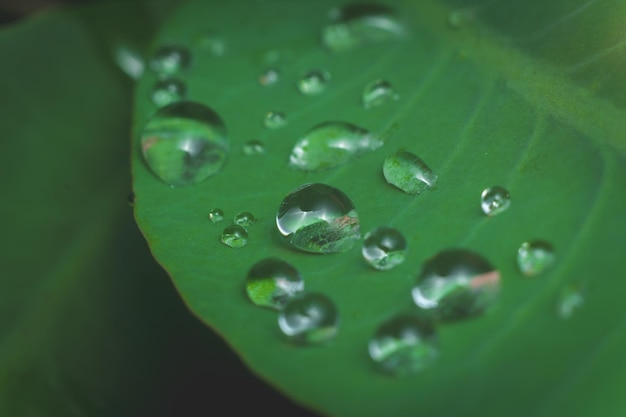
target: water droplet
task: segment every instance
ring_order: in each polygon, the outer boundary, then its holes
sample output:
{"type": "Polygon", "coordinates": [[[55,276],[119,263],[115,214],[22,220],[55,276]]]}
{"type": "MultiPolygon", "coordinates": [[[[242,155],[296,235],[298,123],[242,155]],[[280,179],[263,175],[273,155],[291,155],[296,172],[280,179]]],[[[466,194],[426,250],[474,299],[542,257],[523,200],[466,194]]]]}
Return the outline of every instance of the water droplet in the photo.
{"type": "Polygon", "coordinates": [[[357,213],[353,204],[343,192],[333,187],[323,184],[314,183],[301,186],[293,191],[283,199],[277,212],[276,223],[279,231],[291,245],[304,251],[318,253],[331,253],[344,252],[352,248],[354,244],[360,237],[359,221],[357,213]]]}
{"type": "Polygon", "coordinates": [[[362,102],[365,109],[367,109],[380,106],[392,100],[397,100],[398,96],[394,91],[390,83],[386,80],[378,79],[368,84],[364,89],[362,96],[362,102]]]}
{"type": "Polygon", "coordinates": [[[249,298],[254,304],[279,310],[283,309],[286,303],[304,290],[304,283],[298,271],[290,264],[282,260],[274,258],[269,258],[257,262],[250,270],[247,276],[246,285],[246,291],[249,298]]]}
{"type": "Polygon", "coordinates": [[[248,212],[241,212],[234,217],[233,222],[234,224],[239,225],[243,227],[248,227],[255,223],[257,219],[255,217],[252,213],[248,212]]]}
{"type": "Polygon", "coordinates": [[[396,377],[402,377],[414,375],[427,367],[437,358],[439,350],[435,330],[430,322],[408,315],[398,315],[384,323],[379,327],[374,337],[370,342],[368,348],[370,356],[381,371],[396,377]]]}
{"type": "Polygon", "coordinates": [[[191,58],[191,56],[187,48],[179,45],[165,45],[156,50],[149,63],[151,70],[160,75],[167,76],[174,75],[186,69],[189,65],[191,58]]]}
{"type": "Polygon", "coordinates": [[[403,23],[396,17],[391,9],[382,5],[363,3],[353,3],[345,6],[334,13],[337,17],[334,21],[322,29],[322,44],[332,52],[340,52],[347,51],[366,44],[382,43],[403,38],[407,35],[407,31],[403,23]]]}
{"type": "Polygon", "coordinates": [[[406,257],[407,247],[406,241],[403,235],[397,229],[386,227],[380,227],[365,234],[362,250],[363,256],[369,265],[378,270],[389,270],[402,263],[406,257]]]}
{"type": "Polygon", "coordinates": [[[379,149],[385,142],[364,129],[345,122],[325,122],[313,128],[296,142],[292,150],[289,160],[289,166],[306,171],[318,171],[342,165],[356,158],[364,153],[379,149]]]}
{"type": "Polygon", "coordinates": [[[264,143],[258,140],[250,140],[243,145],[243,153],[246,155],[256,155],[261,154],[265,152],[265,148],[264,143]]]}
{"type": "Polygon", "coordinates": [[[327,296],[317,293],[308,293],[294,298],[287,303],[284,308],[279,314],[278,321],[279,327],[284,334],[292,341],[299,344],[319,344],[327,342],[334,338],[337,334],[339,322],[339,315],[336,306],[327,296]]]}
{"type": "Polygon", "coordinates": [[[285,125],[287,121],[285,114],[281,112],[276,112],[270,111],[265,115],[264,122],[264,126],[268,128],[273,129],[281,127],[285,125]]]}
{"type": "Polygon", "coordinates": [[[298,81],[297,86],[299,91],[304,95],[317,95],[325,90],[330,80],[330,73],[323,71],[314,70],[307,73],[298,81]]]}
{"type": "Polygon", "coordinates": [[[528,277],[536,276],[544,271],[552,265],[555,259],[553,247],[547,242],[542,240],[533,240],[535,241],[524,242],[518,250],[517,259],[518,267],[522,274],[528,277]]]}
{"type": "Polygon", "coordinates": [[[198,47],[208,52],[215,57],[219,57],[224,55],[226,50],[226,43],[224,38],[218,33],[210,30],[198,36],[195,43],[198,47]]]}
{"type": "Polygon", "coordinates": [[[167,78],[159,81],[155,84],[151,93],[151,98],[154,104],[160,107],[182,100],[186,95],[186,85],[180,80],[173,78],[167,78]]]}
{"type": "Polygon", "coordinates": [[[127,197],[127,201],[130,207],[134,207],[135,203],[135,194],[134,192],[130,192],[127,197]]]}
{"type": "Polygon", "coordinates": [[[131,78],[137,80],[143,75],[145,68],[145,64],[142,55],[137,50],[125,45],[117,45],[113,52],[115,61],[122,71],[131,78]]]}
{"type": "Polygon", "coordinates": [[[226,227],[223,231],[221,236],[221,240],[224,244],[233,248],[240,248],[244,246],[248,243],[248,233],[243,227],[239,225],[234,224],[226,227]]]}
{"type": "Polygon", "coordinates": [[[229,142],[226,135],[226,129],[219,115],[211,109],[201,104],[187,101],[180,101],[161,108],[149,119],[143,130],[141,140],[141,146],[144,158],[151,169],[162,181],[173,186],[183,186],[198,183],[217,173],[221,168],[225,161],[229,147],[229,142]]]}
{"type": "Polygon", "coordinates": [[[568,319],[572,317],[575,311],[581,307],[584,303],[584,299],[580,285],[570,284],[563,289],[558,296],[556,310],[557,316],[562,319],[568,319]]]}
{"type": "Polygon", "coordinates": [[[224,218],[224,214],[222,210],[218,208],[215,208],[210,211],[208,215],[209,219],[212,223],[216,223],[221,222],[224,218]]]}
{"type": "Polygon", "coordinates": [[[466,318],[481,314],[495,302],[499,293],[500,283],[500,274],[488,261],[478,254],[462,249],[451,249],[440,252],[426,261],[415,286],[412,291],[413,300],[417,306],[430,312],[435,320],[450,321],[466,318]]]}
{"type": "Polygon", "coordinates": [[[387,182],[409,194],[419,194],[426,189],[434,187],[437,181],[438,177],[426,164],[426,163],[417,156],[404,150],[400,150],[394,154],[387,157],[384,162],[383,167],[383,173],[387,182]]]}
{"type": "Polygon", "coordinates": [[[269,86],[274,84],[278,82],[279,80],[279,72],[275,69],[268,69],[262,73],[259,77],[259,81],[260,85],[265,86],[269,86]]]}
{"type": "Polygon", "coordinates": [[[508,191],[502,187],[498,186],[494,186],[484,190],[481,195],[481,208],[484,213],[489,216],[494,216],[506,210],[510,204],[510,195],[508,191]]]}

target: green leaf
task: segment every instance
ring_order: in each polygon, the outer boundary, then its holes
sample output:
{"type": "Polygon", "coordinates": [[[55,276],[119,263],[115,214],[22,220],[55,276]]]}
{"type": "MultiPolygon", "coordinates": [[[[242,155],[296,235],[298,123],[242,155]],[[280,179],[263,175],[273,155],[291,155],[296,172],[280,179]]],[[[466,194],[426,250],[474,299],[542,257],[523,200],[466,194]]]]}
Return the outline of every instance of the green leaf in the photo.
{"type": "Polygon", "coordinates": [[[175,43],[189,46],[193,64],[181,76],[188,85],[188,99],[209,105],[223,118],[233,147],[222,172],[195,186],[171,188],[152,174],[141,158],[140,130],[155,109],[148,98],[157,75],[147,73],[137,87],[133,169],[137,220],[157,261],[168,271],[189,307],[228,341],[250,368],[287,395],[323,413],[344,416],[554,416],[619,415],[626,367],[620,357],[626,346],[626,322],[618,310],[626,285],[619,272],[626,221],[621,211],[626,198],[624,83],[624,35],[620,28],[626,7],[619,1],[492,2],[476,5],[461,1],[389,1],[410,30],[405,40],[365,39],[366,44],[331,54],[318,41],[333,1],[293,2],[276,1],[212,5],[194,0],[180,9],[163,29],[155,44],[175,43]],[[381,322],[399,312],[413,310],[410,291],[425,259],[450,247],[464,247],[483,254],[502,272],[502,291],[496,307],[484,316],[437,327],[442,352],[437,362],[414,378],[394,379],[378,373],[367,355],[367,344],[381,322]],[[322,182],[345,191],[357,207],[363,232],[385,224],[403,231],[409,245],[408,259],[396,269],[382,273],[366,267],[358,248],[342,254],[316,255],[289,249],[275,228],[275,215],[282,198],[299,185],[322,182]],[[276,313],[253,306],[243,293],[244,278],[253,263],[270,256],[283,259],[300,269],[308,290],[323,292],[336,302],[342,318],[339,336],[327,347],[298,347],[287,342],[279,333],[276,313]],[[313,126],[331,119],[351,123],[386,137],[384,146],[340,167],[320,172],[302,172],[286,166],[293,143],[313,126]],[[439,176],[436,188],[414,197],[387,184],[381,174],[384,157],[402,148],[419,155],[439,176]],[[554,245],[557,263],[541,276],[525,279],[516,268],[515,253],[522,242],[538,237],[554,245]],[[236,250],[222,244],[218,236],[240,211],[250,211],[260,220],[249,228],[249,244],[236,250]],[[510,209],[490,219],[480,212],[480,192],[493,184],[506,187],[513,197],[510,209]],[[359,103],[364,87],[379,77],[391,82],[400,99],[367,110],[359,103]],[[302,96],[295,87],[300,76],[313,69],[327,70],[332,76],[328,89],[316,96],[302,96]],[[554,311],[560,295],[573,285],[583,288],[584,304],[569,320],[559,319],[554,311]],[[223,37],[226,47],[224,56],[214,56],[197,45],[196,38],[207,29],[223,37]],[[285,112],[289,123],[275,130],[262,126],[266,112],[285,112]],[[244,155],[242,147],[250,138],[264,141],[267,151],[261,155],[244,155]],[[268,68],[277,68],[281,79],[272,86],[259,86],[258,76],[268,68]],[[227,220],[213,225],[206,216],[213,207],[223,209],[227,220]]]}

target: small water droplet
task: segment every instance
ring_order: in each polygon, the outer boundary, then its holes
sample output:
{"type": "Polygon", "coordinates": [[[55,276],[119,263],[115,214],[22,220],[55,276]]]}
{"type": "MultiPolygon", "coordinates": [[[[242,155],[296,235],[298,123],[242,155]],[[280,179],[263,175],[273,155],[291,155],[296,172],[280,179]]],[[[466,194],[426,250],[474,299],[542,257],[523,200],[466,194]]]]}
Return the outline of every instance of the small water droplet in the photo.
{"type": "Polygon", "coordinates": [[[332,52],[341,52],[350,50],[363,45],[381,43],[403,38],[408,34],[404,25],[395,15],[392,9],[382,5],[365,3],[353,3],[343,7],[333,14],[336,18],[333,22],[325,26],[322,30],[322,44],[332,52]]]}
{"type": "Polygon", "coordinates": [[[286,303],[304,290],[304,282],[301,277],[299,272],[290,264],[282,260],[274,258],[269,258],[257,262],[250,270],[247,276],[246,283],[246,291],[249,298],[256,305],[272,308],[278,310],[282,310],[286,303]]]}
{"type": "Polygon", "coordinates": [[[280,77],[279,78],[279,74],[278,70],[271,68],[273,69],[268,69],[260,74],[259,77],[259,81],[260,85],[265,86],[270,86],[278,82],[280,77]]]}
{"type": "Polygon", "coordinates": [[[563,289],[558,296],[556,310],[557,316],[562,319],[568,319],[572,317],[576,310],[578,310],[584,303],[584,299],[580,285],[570,284],[563,289]]]}
{"type": "Polygon", "coordinates": [[[216,223],[221,222],[224,218],[224,214],[222,210],[218,208],[211,209],[208,215],[209,219],[212,223],[216,223]]]}
{"type": "Polygon", "coordinates": [[[335,304],[325,295],[318,293],[307,293],[290,300],[279,314],[278,321],[279,327],[283,333],[292,341],[296,343],[305,345],[326,343],[335,337],[337,333],[339,324],[339,315],[335,304]]]}
{"type": "Polygon", "coordinates": [[[494,186],[484,190],[481,195],[481,208],[484,213],[489,216],[494,216],[503,212],[510,206],[510,195],[508,191],[502,187],[498,186],[494,186]]]}
{"type": "Polygon", "coordinates": [[[426,164],[426,163],[417,156],[407,151],[401,150],[386,158],[383,165],[383,173],[387,182],[409,194],[419,194],[426,189],[434,187],[437,181],[438,177],[426,164]]]}
{"type": "Polygon", "coordinates": [[[234,224],[226,227],[223,231],[221,235],[221,242],[230,247],[235,248],[240,248],[244,246],[248,243],[248,233],[243,227],[239,225],[234,224]]]}
{"type": "Polygon", "coordinates": [[[270,111],[266,114],[263,122],[265,127],[272,129],[278,128],[286,125],[287,121],[285,114],[281,112],[270,111]]]}
{"type": "Polygon", "coordinates": [[[491,264],[480,255],[464,249],[451,249],[440,252],[426,261],[418,278],[417,284],[412,291],[413,300],[417,306],[430,312],[435,320],[450,321],[471,317],[481,314],[495,302],[499,293],[500,283],[500,274],[491,264]]]}
{"type": "Polygon", "coordinates": [[[127,197],[127,201],[130,207],[134,207],[135,203],[135,194],[134,192],[130,192],[127,197]]]}
{"type": "Polygon", "coordinates": [[[150,69],[156,73],[163,76],[169,76],[174,75],[186,69],[189,65],[191,58],[189,50],[185,47],[178,45],[164,45],[156,50],[149,63],[150,69]]]}
{"type": "Polygon", "coordinates": [[[300,78],[297,84],[298,89],[302,94],[307,96],[320,94],[325,90],[330,80],[330,73],[324,71],[314,70],[310,71],[300,78]]]}
{"type": "Polygon", "coordinates": [[[233,220],[233,223],[241,226],[245,228],[250,226],[254,224],[257,220],[253,214],[249,212],[241,212],[236,215],[233,220]]]}
{"type": "Polygon", "coordinates": [[[362,96],[362,102],[365,109],[367,109],[380,106],[385,104],[391,100],[397,100],[398,96],[394,91],[390,83],[386,80],[378,79],[368,84],[364,89],[362,96]]]}
{"type": "Polygon", "coordinates": [[[389,270],[402,263],[406,257],[407,247],[406,241],[404,237],[398,230],[388,227],[379,227],[374,230],[369,232],[365,235],[362,250],[363,256],[369,265],[378,270],[389,270]]]}
{"type": "Polygon", "coordinates": [[[281,203],[277,213],[276,220],[277,228],[292,246],[304,251],[316,253],[331,253],[344,252],[352,248],[354,244],[360,237],[359,221],[357,213],[353,204],[343,192],[333,187],[323,184],[313,183],[304,185],[296,189],[286,196],[281,203]]]}
{"type": "Polygon", "coordinates": [[[113,53],[115,61],[122,71],[131,78],[137,80],[143,75],[145,68],[144,60],[141,54],[137,50],[125,45],[117,45],[114,49],[113,53]]]}
{"type": "Polygon", "coordinates": [[[265,151],[265,146],[262,141],[256,140],[250,140],[243,145],[243,153],[246,155],[254,155],[263,154],[265,151]]]}
{"type": "Polygon", "coordinates": [[[378,149],[384,144],[383,140],[364,129],[346,122],[325,122],[314,127],[296,142],[289,158],[289,166],[306,171],[318,171],[342,165],[355,159],[364,153],[378,149]]]}
{"type": "Polygon", "coordinates": [[[535,240],[533,241],[528,241],[523,243],[518,250],[517,261],[520,272],[524,275],[528,277],[536,276],[546,270],[553,264],[555,257],[553,247],[548,242],[541,240],[535,240]]]}
{"type": "Polygon", "coordinates": [[[199,35],[196,40],[195,44],[200,48],[208,52],[212,55],[216,57],[220,57],[224,55],[226,51],[226,42],[224,38],[218,33],[214,31],[210,30],[206,32],[199,35]]]}
{"type": "Polygon", "coordinates": [[[182,100],[186,95],[186,86],[184,82],[174,78],[167,78],[159,81],[155,84],[151,93],[151,98],[154,104],[160,107],[182,100]]]}
{"type": "Polygon", "coordinates": [[[217,173],[224,164],[229,148],[229,144],[224,123],[216,112],[202,104],[186,101],[180,101],[161,108],[149,119],[143,130],[141,138],[141,146],[144,158],[151,170],[164,182],[173,186],[183,186],[198,183],[217,173]]]}
{"type": "Polygon", "coordinates": [[[435,330],[430,322],[408,315],[398,315],[384,323],[379,327],[374,337],[370,342],[368,348],[370,356],[382,372],[398,377],[404,377],[416,374],[429,366],[438,356],[439,350],[435,330]]]}

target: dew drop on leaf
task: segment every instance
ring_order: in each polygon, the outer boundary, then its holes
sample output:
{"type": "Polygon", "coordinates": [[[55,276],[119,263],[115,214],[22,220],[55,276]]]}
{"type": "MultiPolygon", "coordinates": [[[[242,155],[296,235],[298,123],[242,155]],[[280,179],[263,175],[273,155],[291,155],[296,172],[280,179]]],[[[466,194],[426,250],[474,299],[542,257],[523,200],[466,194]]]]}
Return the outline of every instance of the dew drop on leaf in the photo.
{"type": "Polygon", "coordinates": [[[246,280],[246,292],[250,300],[255,304],[259,306],[271,308],[277,310],[281,310],[289,300],[296,296],[304,290],[304,282],[298,270],[288,263],[282,260],[274,258],[267,258],[256,263],[249,271],[246,280]]]}
{"type": "Polygon", "coordinates": [[[379,227],[374,230],[367,233],[364,238],[362,249],[362,254],[367,263],[376,270],[388,270],[393,268],[402,263],[405,259],[407,251],[407,245],[406,240],[402,234],[396,229],[388,227],[379,227]]]}
{"type": "Polygon", "coordinates": [[[321,183],[314,183],[301,186],[287,195],[281,203],[276,216],[276,224],[279,231],[291,246],[307,252],[320,253],[331,253],[344,252],[350,250],[356,241],[360,239],[360,231],[358,215],[352,202],[343,192],[336,188],[321,183]]]}
{"type": "Polygon", "coordinates": [[[330,73],[323,71],[317,70],[313,70],[308,72],[304,75],[298,80],[297,87],[301,94],[308,96],[315,95],[322,93],[326,89],[328,84],[330,80],[330,73]]]}
{"type": "Polygon", "coordinates": [[[263,86],[270,86],[278,82],[280,77],[279,76],[279,72],[275,69],[271,68],[262,72],[259,76],[259,84],[263,86]]]}
{"type": "Polygon", "coordinates": [[[264,120],[263,119],[264,126],[270,129],[275,129],[283,126],[287,124],[287,119],[284,113],[280,112],[271,111],[266,114],[264,120]]]}
{"type": "Polygon", "coordinates": [[[584,297],[580,285],[570,284],[563,288],[560,292],[557,299],[556,310],[557,317],[561,319],[569,319],[574,315],[575,311],[582,307],[584,303],[584,297]]]}
{"type": "Polygon", "coordinates": [[[256,222],[256,218],[255,217],[252,213],[248,212],[241,212],[236,215],[233,220],[233,224],[239,225],[245,228],[250,226],[256,222]]]}
{"type": "Polygon", "coordinates": [[[199,103],[187,101],[180,101],[161,108],[148,120],[141,134],[141,147],[144,159],[154,174],[164,182],[173,186],[183,186],[199,183],[220,171],[226,159],[229,148],[229,141],[227,137],[225,125],[219,115],[211,109],[199,103]]]}
{"type": "Polygon", "coordinates": [[[265,151],[265,146],[262,141],[256,140],[250,140],[243,145],[243,153],[246,155],[256,155],[263,154],[265,151]]]}
{"type": "Polygon", "coordinates": [[[342,165],[355,159],[362,154],[378,149],[383,145],[384,141],[367,130],[346,122],[331,121],[320,124],[313,128],[296,142],[289,158],[289,166],[306,171],[318,171],[342,165]]]}
{"type": "Polygon", "coordinates": [[[500,273],[488,261],[479,254],[463,249],[449,249],[440,252],[425,262],[418,277],[416,286],[412,290],[412,296],[415,303],[420,309],[425,310],[434,319],[440,321],[451,321],[473,317],[482,313],[494,304],[498,297],[500,286],[500,273]]]}
{"type": "Polygon", "coordinates": [[[152,90],[150,96],[153,103],[159,107],[162,107],[175,102],[180,101],[186,97],[186,87],[185,83],[178,79],[174,78],[167,78],[162,80],[157,81],[152,90]]]}
{"type": "Polygon", "coordinates": [[[322,344],[328,342],[334,338],[338,332],[339,320],[339,313],[333,301],[323,294],[317,293],[306,293],[290,300],[279,314],[278,323],[280,329],[292,342],[303,345],[309,345],[322,344]]]}
{"type": "Polygon", "coordinates": [[[235,248],[240,248],[244,246],[248,243],[248,233],[243,227],[239,225],[234,224],[226,227],[223,231],[221,235],[221,242],[230,247],[235,248]]]}
{"type": "Polygon", "coordinates": [[[434,187],[437,181],[438,177],[426,164],[424,161],[414,154],[404,150],[400,150],[386,158],[383,165],[383,173],[386,181],[408,194],[419,194],[426,189],[434,187]]]}
{"type": "Polygon", "coordinates": [[[429,366],[438,356],[439,349],[435,329],[430,322],[410,315],[397,315],[380,325],[368,346],[369,355],[380,371],[389,375],[399,377],[407,377],[418,373],[429,366]]]}
{"type": "Polygon", "coordinates": [[[481,195],[481,210],[488,216],[494,216],[501,213],[510,207],[510,193],[505,188],[498,186],[494,186],[484,190],[481,195]]]}
{"type": "Polygon", "coordinates": [[[362,94],[362,103],[365,109],[367,109],[380,106],[385,104],[392,100],[397,100],[398,96],[394,91],[391,85],[388,81],[382,79],[378,79],[366,85],[362,94]]]}
{"type": "Polygon", "coordinates": [[[551,244],[542,240],[533,240],[522,243],[517,253],[517,262],[520,272],[527,277],[535,276],[543,272],[547,269],[554,263],[555,257],[554,250],[551,244]]]}
{"type": "Polygon", "coordinates": [[[224,218],[224,214],[222,210],[218,208],[211,209],[208,215],[209,220],[213,223],[217,223],[222,221],[224,218]]]}
{"type": "Polygon", "coordinates": [[[153,55],[149,62],[149,66],[151,70],[161,76],[171,76],[179,73],[186,69],[189,65],[191,60],[191,55],[189,51],[186,47],[178,45],[165,45],[158,48],[153,55]]]}

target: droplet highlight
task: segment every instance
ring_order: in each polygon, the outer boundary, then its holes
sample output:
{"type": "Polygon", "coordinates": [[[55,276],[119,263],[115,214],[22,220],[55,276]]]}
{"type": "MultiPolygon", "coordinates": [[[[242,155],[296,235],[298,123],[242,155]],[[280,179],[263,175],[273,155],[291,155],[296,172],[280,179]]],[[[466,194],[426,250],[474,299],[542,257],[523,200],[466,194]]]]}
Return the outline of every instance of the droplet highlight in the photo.
{"type": "Polygon", "coordinates": [[[404,150],[400,150],[386,158],[383,165],[383,173],[387,182],[408,194],[419,194],[423,191],[434,187],[437,181],[438,177],[428,166],[424,161],[414,154],[404,150]]]}
{"type": "Polygon", "coordinates": [[[258,140],[250,140],[243,145],[243,153],[246,155],[257,155],[265,153],[265,147],[264,143],[258,140]]]}
{"type": "Polygon", "coordinates": [[[222,221],[224,218],[224,213],[221,209],[217,208],[211,209],[208,215],[209,220],[213,223],[217,223],[222,221]]]}
{"type": "Polygon", "coordinates": [[[412,296],[416,305],[430,315],[433,319],[441,321],[453,321],[473,317],[481,314],[494,304],[498,297],[500,288],[500,274],[488,261],[479,254],[463,249],[449,249],[441,252],[426,261],[417,280],[417,284],[412,290],[412,296]]]}
{"type": "Polygon", "coordinates": [[[268,69],[263,72],[259,75],[259,84],[262,86],[270,86],[275,84],[279,81],[280,77],[278,70],[271,68],[273,69],[268,69]]]}
{"type": "Polygon", "coordinates": [[[439,350],[435,329],[429,322],[409,315],[398,315],[385,322],[378,328],[376,333],[369,343],[368,350],[371,358],[381,372],[396,377],[405,377],[417,374],[431,365],[438,358],[439,350]]]}
{"type": "Polygon", "coordinates": [[[245,228],[250,226],[254,224],[257,220],[253,214],[249,212],[241,212],[236,215],[233,219],[233,223],[237,225],[239,225],[245,228]]]}
{"type": "Polygon", "coordinates": [[[248,238],[249,236],[247,232],[242,226],[234,224],[226,227],[223,231],[220,238],[222,243],[232,248],[240,248],[245,246],[248,242],[248,238]]]}
{"type": "Polygon", "coordinates": [[[404,24],[398,19],[393,10],[385,6],[371,3],[353,3],[329,13],[335,20],[322,29],[321,36],[323,46],[332,52],[345,52],[364,45],[385,43],[406,37],[408,32],[404,24]]]}
{"type": "Polygon", "coordinates": [[[288,263],[282,260],[274,258],[268,258],[258,262],[249,270],[246,280],[246,292],[250,300],[256,305],[277,310],[282,310],[288,301],[304,291],[304,282],[298,270],[288,263]]]}
{"type": "Polygon", "coordinates": [[[186,84],[180,80],[173,78],[168,78],[163,80],[157,81],[153,88],[150,96],[153,103],[158,106],[161,107],[180,101],[186,97],[186,84]]]}
{"type": "Polygon", "coordinates": [[[322,93],[326,89],[331,77],[329,73],[325,71],[313,70],[305,74],[297,83],[297,87],[301,94],[307,96],[316,95],[322,93]]]}
{"type": "Polygon", "coordinates": [[[281,203],[276,216],[276,223],[278,230],[292,247],[308,252],[317,253],[332,253],[345,252],[351,249],[360,238],[359,218],[353,203],[343,192],[336,188],[321,183],[313,183],[301,186],[287,195],[281,203]]]}
{"type": "Polygon", "coordinates": [[[379,227],[365,234],[362,249],[362,254],[367,263],[376,270],[388,270],[393,268],[404,262],[407,251],[407,245],[406,240],[402,234],[396,229],[388,227],[379,227]]]}
{"type": "Polygon", "coordinates": [[[346,122],[336,122],[332,121],[319,124],[313,128],[296,142],[289,158],[289,166],[298,169],[306,171],[319,171],[339,166],[348,163],[363,154],[380,148],[384,143],[382,139],[372,134],[367,130],[346,122]]]}
{"type": "Polygon", "coordinates": [[[287,119],[285,114],[281,112],[275,112],[271,111],[266,114],[263,122],[265,127],[270,129],[274,129],[279,128],[287,124],[287,119]]]}
{"type": "Polygon", "coordinates": [[[141,148],[144,159],[154,174],[164,182],[172,186],[185,186],[201,182],[220,171],[226,159],[229,149],[229,141],[227,137],[226,128],[220,116],[213,110],[201,104],[187,101],[181,101],[160,108],[147,122],[141,134],[141,148]]]}
{"type": "Polygon", "coordinates": [[[387,81],[382,79],[378,79],[366,85],[362,94],[362,103],[364,108],[368,109],[381,106],[393,100],[397,100],[398,96],[394,91],[392,85],[387,81]]]}
{"type": "Polygon", "coordinates": [[[162,76],[170,76],[178,74],[188,68],[191,60],[191,56],[189,51],[186,47],[179,45],[164,45],[156,50],[149,62],[149,66],[152,71],[162,76]]]}
{"type": "Polygon", "coordinates": [[[307,293],[290,300],[279,314],[278,321],[279,327],[283,334],[287,336],[289,340],[297,344],[306,345],[313,345],[326,343],[333,339],[337,334],[339,325],[339,316],[338,311],[333,301],[323,294],[317,293],[307,293]]]}
{"type": "Polygon", "coordinates": [[[532,277],[538,275],[546,270],[554,263],[555,257],[554,250],[551,244],[542,240],[531,240],[523,243],[518,250],[517,257],[517,262],[520,272],[527,277],[532,277]]]}
{"type": "Polygon", "coordinates": [[[491,217],[500,214],[509,208],[510,204],[510,193],[505,188],[498,186],[493,186],[484,190],[481,195],[481,208],[484,214],[491,217]]]}

